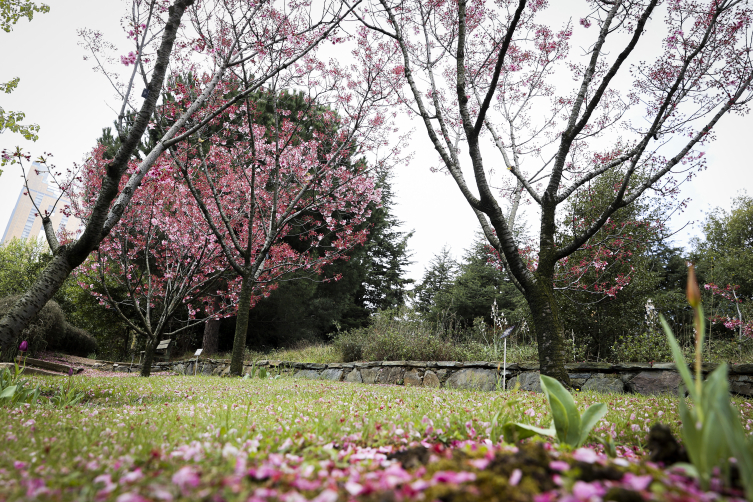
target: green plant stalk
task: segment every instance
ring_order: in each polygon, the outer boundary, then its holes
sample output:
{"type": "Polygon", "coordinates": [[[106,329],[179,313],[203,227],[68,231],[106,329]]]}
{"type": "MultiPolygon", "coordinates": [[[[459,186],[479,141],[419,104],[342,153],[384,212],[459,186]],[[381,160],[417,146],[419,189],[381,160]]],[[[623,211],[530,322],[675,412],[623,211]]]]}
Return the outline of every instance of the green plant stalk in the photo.
{"type": "Polygon", "coordinates": [[[689,457],[703,489],[708,488],[715,467],[720,467],[729,482],[729,459],[732,455],[737,459],[740,477],[746,492],[746,498],[753,502],[753,445],[743,429],[736,410],[732,407],[730,401],[727,364],[723,364],[710,374],[706,381],[702,383],[701,352],[705,330],[705,322],[702,305],[698,304],[694,306],[696,335],[695,378],[694,382],[679,346],[666,320],[661,316],[661,322],[673,353],[676,366],[694,404],[692,410],[687,404],[681,386],[679,400],[679,411],[682,422],[681,434],[689,457]]]}
{"type": "Polygon", "coordinates": [[[702,370],[702,359],[703,341],[705,333],[705,319],[703,316],[703,312],[702,305],[699,304],[694,310],[694,325],[696,332],[695,361],[696,379],[695,383],[696,387],[696,391],[700,396],[701,392],[702,370]]]}

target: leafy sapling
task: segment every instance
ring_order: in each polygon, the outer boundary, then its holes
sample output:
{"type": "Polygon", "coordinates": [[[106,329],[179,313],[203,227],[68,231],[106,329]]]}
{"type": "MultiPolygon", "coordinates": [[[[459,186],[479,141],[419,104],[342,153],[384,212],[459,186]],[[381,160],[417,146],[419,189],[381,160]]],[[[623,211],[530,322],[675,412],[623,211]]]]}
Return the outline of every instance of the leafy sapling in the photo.
{"type": "Polygon", "coordinates": [[[555,379],[541,374],[540,379],[541,387],[549,404],[553,418],[553,424],[546,429],[526,424],[509,422],[503,426],[503,434],[506,442],[518,441],[536,435],[556,437],[561,444],[566,444],[574,448],[578,448],[584,444],[589,434],[596,424],[607,412],[606,404],[600,403],[592,405],[581,415],[571,394],[555,379]]]}
{"type": "Polygon", "coordinates": [[[728,369],[726,363],[721,365],[709,375],[706,381],[702,381],[702,355],[705,327],[705,322],[699,289],[695,277],[693,266],[689,268],[687,291],[687,298],[694,311],[694,322],[696,334],[695,357],[695,380],[691,374],[680,348],[669,326],[662,315],[661,322],[669,342],[677,368],[683,380],[685,388],[680,388],[679,411],[682,422],[681,434],[692,465],[685,465],[685,470],[698,476],[701,486],[706,490],[709,486],[715,469],[720,468],[729,481],[730,467],[730,457],[735,459],[748,500],[753,501],[753,443],[743,429],[737,411],[731,404],[728,379],[728,369]],[[694,407],[689,407],[684,396],[686,388],[694,407]]]}

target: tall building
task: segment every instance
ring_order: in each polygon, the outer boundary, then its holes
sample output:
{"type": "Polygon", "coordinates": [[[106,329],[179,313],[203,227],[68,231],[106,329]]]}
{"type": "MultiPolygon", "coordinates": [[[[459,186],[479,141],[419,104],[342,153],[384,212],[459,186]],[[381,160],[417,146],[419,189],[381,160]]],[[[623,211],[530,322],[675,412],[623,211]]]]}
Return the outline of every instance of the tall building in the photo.
{"type": "Polygon", "coordinates": [[[42,212],[46,211],[52,214],[51,219],[57,233],[64,229],[75,232],[81,224],[80,220],[72,216],[70,218],[61,213],[60,209],[70,204],[70,200],[65,196],[61,196],[61,192],[53,184],[49,183],[49,176],[44,167],[35,162],[28,173],[28,194],[25,185],[20,188],[17,201],[0,243],[4,244],[15,237],[25,239],[30,237],[35,238],[42,232],[42,218],[37,212],[37,207],[42,212]],[[32,202],[36,203],[36,209],[32,202]]]}

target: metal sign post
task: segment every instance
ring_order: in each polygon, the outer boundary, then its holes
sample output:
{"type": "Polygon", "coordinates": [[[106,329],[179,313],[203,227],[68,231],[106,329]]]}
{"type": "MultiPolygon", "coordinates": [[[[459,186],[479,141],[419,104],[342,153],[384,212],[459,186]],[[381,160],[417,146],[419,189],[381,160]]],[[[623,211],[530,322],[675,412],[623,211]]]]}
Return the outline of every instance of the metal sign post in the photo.
{"type": "Polygon", "coordinates": [[[194,375],[195,377],[197,373],[198,361],[199,357],[203,350],[203,349],[199,348],[201,349],[197,349],[194,355],[196,356],[196,358],[194,375]]]}

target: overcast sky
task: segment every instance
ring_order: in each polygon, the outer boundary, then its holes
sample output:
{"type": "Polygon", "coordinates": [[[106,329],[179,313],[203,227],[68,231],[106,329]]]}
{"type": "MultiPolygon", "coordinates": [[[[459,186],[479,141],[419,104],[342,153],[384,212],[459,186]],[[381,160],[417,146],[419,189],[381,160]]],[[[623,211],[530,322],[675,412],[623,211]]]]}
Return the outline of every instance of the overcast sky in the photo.
{"type": "MultiPolygon", "coordinates": [[[[113,109],[118,104],[106,79],[92,70],[92,63],[83,60],[84,50],[78,46],[77,29],[86,27],[99,29],[112,41],[118,43],[123,40],[120,22],[125,3],[117,0],[47,0],[51,13],[35,16],[33,22],[20,21],[9,35],[1,31],[0,82],[6,82],[14,77],[22,78],[18,88],[12,95],[0,94],[0,104],[5,110],[22,111],[27,114],[27,122],[41,125],[39,142],[32,143],[7,132],[0,135],[0,149],[13,149],[18,145],[36,157],[47,151],[54,155],[54,163],[61,169],[83,159],[101,133],[102,128],[111,125],[116,114],[113,109]]],[[[435,163],[436,154],[417,123],[411,144],[415,151],[414,160],[407,166],[402,166],[395,172],[396,214],[405,224],[404,229],[416,231],[410,242],[414,262],[409,271],[410,277],[419,280],[427,263],[444,245],[450,246],[454,255],[459,258],[473,239],[478,226],[472,212],[449,176],[430,172],[429,167],[435,163]]],[[[733,197],[745,188],[752,193],[751,155],[753,118],[748,117],[725,117],[717,129],[718,140],[707,148],[709,169],[684,186],[683,196],[692,199],[687,210],[672,220],[672,227],[679,228],[688,222],[701,220],[705,211],[717,206],[729,208],[733,197]]],[[[0,237],[4,231],[22,184],[18,168],[6,167],[0,179],[0,237]]],[[[690,236],[698,233],[698,224],[689,226],[674,238],[678,245],[686,244],[690,236]]]]}

